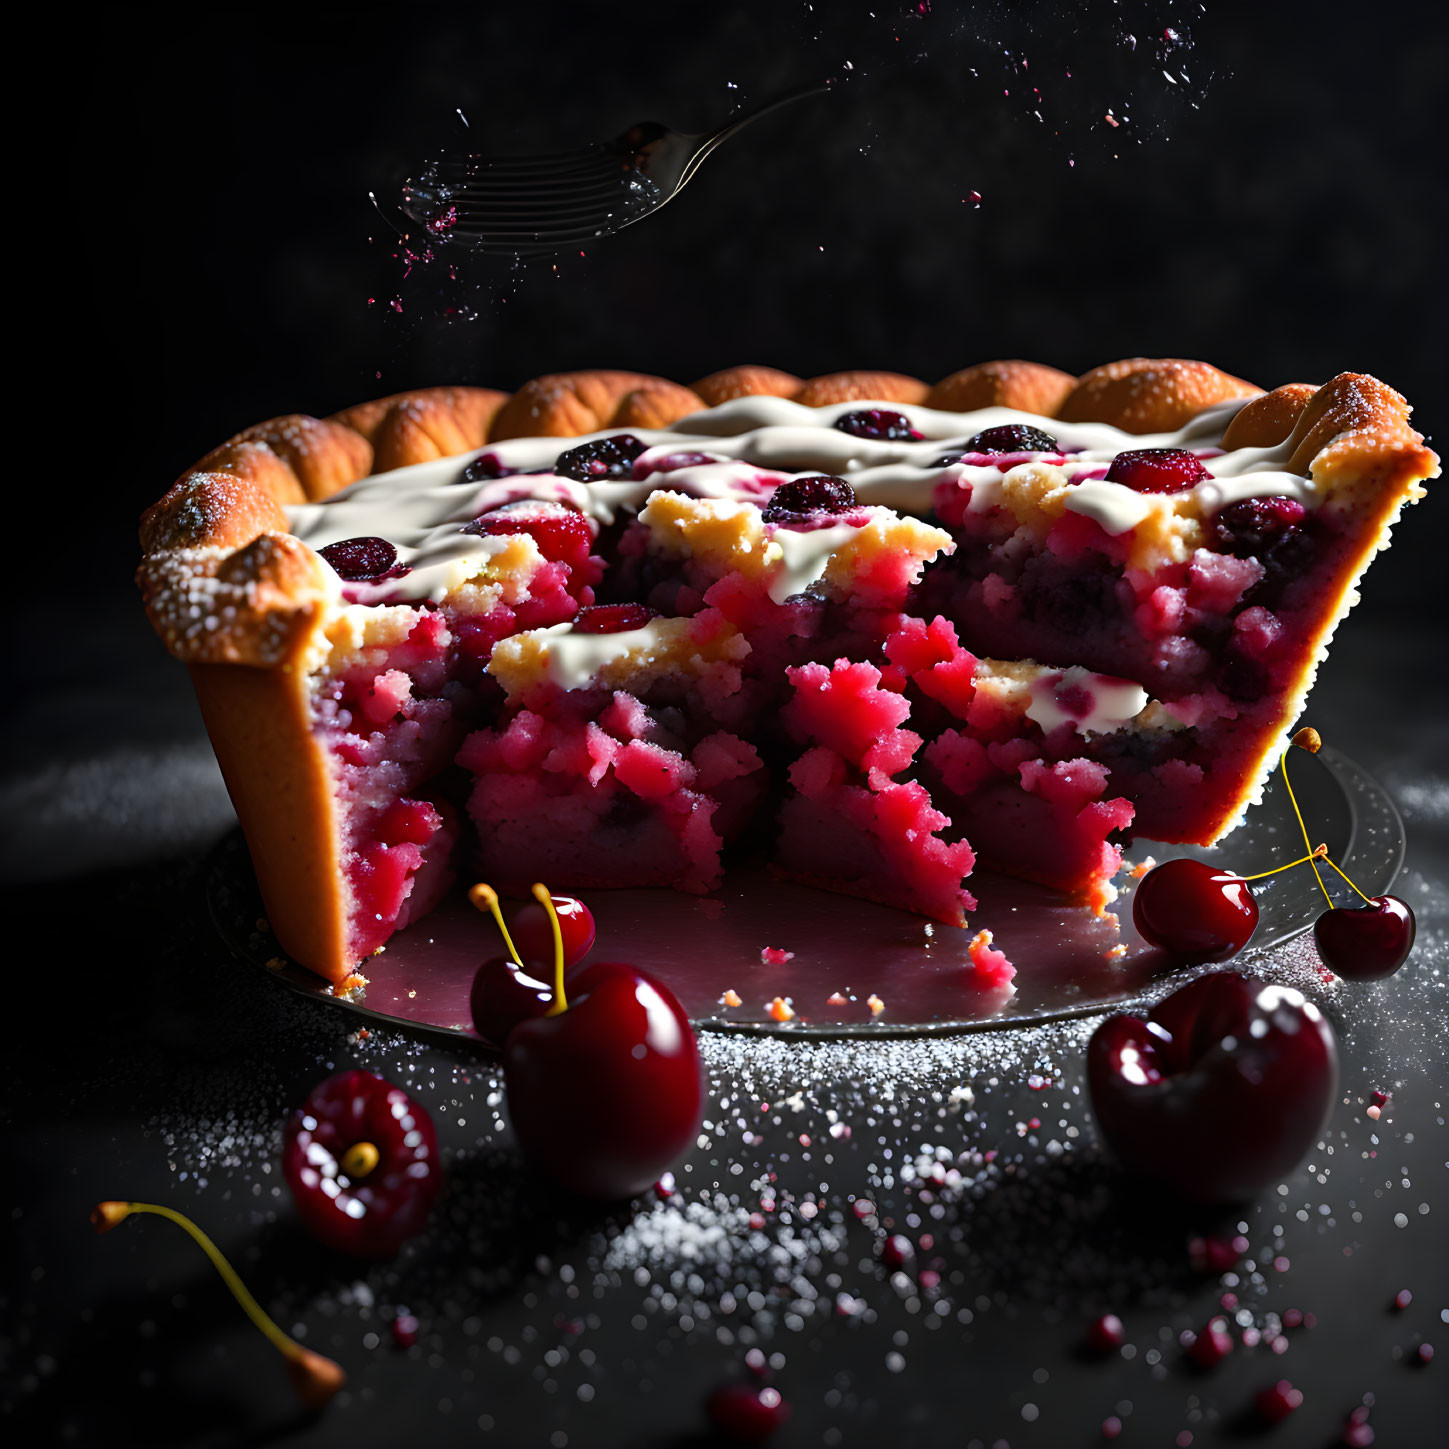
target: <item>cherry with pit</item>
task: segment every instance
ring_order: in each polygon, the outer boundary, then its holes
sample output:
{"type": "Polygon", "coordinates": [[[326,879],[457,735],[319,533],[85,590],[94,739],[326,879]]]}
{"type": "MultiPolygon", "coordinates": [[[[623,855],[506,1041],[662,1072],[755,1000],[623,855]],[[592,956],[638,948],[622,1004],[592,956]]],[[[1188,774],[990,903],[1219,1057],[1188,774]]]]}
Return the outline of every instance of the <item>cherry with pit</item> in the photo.
{"type": "Polygon", "coordinates": [[[1090,1039],[1086,1067],[1092,1103],[1104,1138],[1123,1165],[1141,1176],[1157,1180],[1185,1198],[1202,1202],[1231,1202],[1246,1198],[1290,1171],[1317,1140],[1329,1116],[1337,1084],[1337,1048],[1333,1031],[1316,1007],[1296,991],[1228,970],[1202,976],[1159,1002],[1145,1019],[1127,1014],[1107,1018],[1090,1039]]]}
{"type": "Polygon", "coordinates": [[[325,1245],[361,1257],[390,1257],[423,1228],[442,1181],[435,1129],[427,1110],[398,1087],[369,1072],[354,1069],[332,1076],[316,1086],[286,1126],[281,1167],[304,1228],[325,1245]]]}

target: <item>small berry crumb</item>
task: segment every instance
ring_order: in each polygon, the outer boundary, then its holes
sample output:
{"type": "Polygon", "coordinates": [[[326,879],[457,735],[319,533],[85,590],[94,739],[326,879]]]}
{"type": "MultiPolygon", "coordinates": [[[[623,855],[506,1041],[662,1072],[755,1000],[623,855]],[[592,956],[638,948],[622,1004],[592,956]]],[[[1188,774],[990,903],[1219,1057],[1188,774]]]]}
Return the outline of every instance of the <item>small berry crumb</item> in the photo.
{"type": "Polygon", "coordinates": [[[840,992],[836,990],[827,1000],[827,1004],[834,1006],[842,1006],[847,1004],[848,998],[840,992]]]}
{"type": "Polygon", "coordinates": [[[732,988],[726,990],[720,998],[720,1003],[727,1008],[734,1008],[742,1005],[742,999],[736,991],[732,988]]]}
{"type": "Polygon", "coordinates": [[[1153,856],[1149,855],[1139,863],[1133,864],[1128,868],[1127,874],[1133,879],[1140,879],[1156,867],[1157,862],[1153,856]]]}
{"type": "Polygon", "coordinates": [[[778,1022],[784,1022],[792,1020],[795,1015],[790,999],[776,996],[769,1006],[769,1013],[772,1019],[778,1022]]]}
{"type": "Polygon", "coordinates": [[[1105,959],[1111,960],[1123,958],[1127,953],[1127,946],[1122,943],[1118,943],[1107,950],[1104,954],[1105,959]]]}
{"type": "Polygon", "coordinates": [[[1015,968],[1004,953],[992,947],[993,933],[989,930],[983,929],[976,934],[969,944],[968,950],[975,974],[984,984],[993,987],[1008,986],[1016,974],[1015,968]]]}
{"type": "Polygon", "coordinates": [[[782,965],[794,959],[795,953],[779,948],[767,946],[761,949],[760,956],[762,964],[782,965]]]}
{"type": "Polygon", "coordinates": [[[867,1002],[873,1016],[879,1016],[885,1009],[885,1002],[878,996],[873,993],[868,997],[867,1002]]]}

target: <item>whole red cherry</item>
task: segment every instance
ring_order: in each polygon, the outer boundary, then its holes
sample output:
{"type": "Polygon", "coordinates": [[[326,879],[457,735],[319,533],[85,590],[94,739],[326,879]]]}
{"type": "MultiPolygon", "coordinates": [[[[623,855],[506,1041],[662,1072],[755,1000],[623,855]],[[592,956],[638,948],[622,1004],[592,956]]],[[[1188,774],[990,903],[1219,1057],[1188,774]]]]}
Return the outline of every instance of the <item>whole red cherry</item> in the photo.
{"type": "Polygon", "coordinates": [[[672,993],[636,968],[622,963],[593,963],[565,986],[565,1010],[520,1022],[507,1037],[503,1055],[505,1084],[515,1133],[524,1156],[540,1173],[567,1190],[608,1202],[634,1196],[650,1188],[695,1139],[702,1112],[702,1074],[696,1041],[684,1011],[672,993]]]}
{"type": "MultiPolygon", "coordinates": [[[[593,947],[596,937],[595,919],[585,903],[570,895],[552,894],[551,898],[559,923],[563,944],[565,967],[571,967],[583,959],[593,947]]],[[[554,952],[552,929],[547,913],[539,902],[530,902],[518,910],[509,924],[510,934],[519,954],[526,963],[552,963],[554,952]]],[[[545,978],[551,981],[552,971],[551,965],[544,969],[545,978]]]]}
{"type": "Polygon", "coordinates": [[[441,1184],[436,1133],[427,1111],[402,1089],[365,1070],[349,1070],[330,1077],[315,1087],[285,1128],[282,1169],[305,1229],[325,1245],[363,1257],[389,1257],[422,1228],[441,1184]]]}
{"type": "Polygon", "coordinates": [[[1133,903],[1133,922],[1142,938],[1189,963],[1222,962],[1244,948],[1258,922],[1260,910],[1245,878],[1194,859],[1182,858],[1167,861],[1147,873],[1136,888],[1133,903]]]}
{"type": "Polygon", "coordinates": [[[1232,972],[1216,972],[1193,981],[1157,1004],[1146,1020],[1126,1015],[1110,1017],[1095,1031],[1087,1051],[1087,1071],[1091,1100],[1105,1140],[1128,1169],[1163,1182],[1186,1198],[1212,1203],[1241,1200],[1291,1170],[1317,1139],[1330,1114],[1338,1077],[1335,1036],[1319,1011],[1296,991],[1232,972]]]}
{"type": "Polygon", "coordinates": [[[1332,908],[1318,917],[1314,930],[1319,953],[1325,965],[1341,977],[1351,980],[1378,980],[1393,974],[1404,964],[1414,944],[1416,929],[1415,915],[1408,905],[1393,895],[1373,897],[1370,904],[1352,908],[1332,908]]]}

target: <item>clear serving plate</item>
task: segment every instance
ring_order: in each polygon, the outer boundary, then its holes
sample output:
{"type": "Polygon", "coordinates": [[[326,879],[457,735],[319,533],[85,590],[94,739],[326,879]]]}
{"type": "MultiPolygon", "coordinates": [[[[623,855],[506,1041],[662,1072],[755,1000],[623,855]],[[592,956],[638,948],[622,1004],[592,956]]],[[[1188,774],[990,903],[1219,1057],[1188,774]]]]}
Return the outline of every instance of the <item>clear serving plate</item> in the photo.
{"type": "MultiPolygon", "coordinates": [[[[595,957],[630,961],[670,986],[700,1029],[789,1037],[940,1035],[1039,1023],[1129,1005],[1175,963],[1132,928],[1130,880],[1115,907],[1120,920],[1096,918],[1089,909],[1045,888],[979,871],[968,882],[979,903],[966,931],[935,925],[902,911],[774,879],[763,866],[741,865],[707,898],[654,889],[589,892],[587,898],[599,926],[595,957]],[[969,967],[966,943],[984,926],[1018,969],[1012,990],[982,990],[969,967]],[[776,997],[790,1001],[795,1018],[778,1023],[769,1012],[776,997]],[[761,961],[765,946],[794,953],[784,965],[761,961]],[[743,1004],[727,1009],[720,1000],[731,989],[743,1004]],[[867,1002],[872,994],[884,1005],[877,1014],[867,1002]]],[[[289,960],[263,923],[263,910],[243,841],[234,833],[216,849],[207,872],[208,905],[216,927],[233,953],[288,987],[356,1015],[474,1040],[467,1007],[470,982],[479,963],[504,949],[492,922],[469,905],[460,889],[423,921],[401,933],[360,968],[369,983],[360,997],[336,998],[327,983],[289,960]]],[[[1403,823],[1383,787],[1345,755],[1326,747],[1316,757],[1294,754],[1295,789],[1312,833],[1370,896],[1388,890],[1403,861],[1403,823]]],[[[1281,777],[1275,774],[1263,800],[1224,842],[1210,850],[1137,841],[1127,854],[1133,862],[1189,854],[1252,875],[1305,853],[1281,777]]],[[[1262,915],[1254,938],[1237,962],[1246,963],[1312,926],[1324,903],[1307,865],[1254,884],[1262,915]]]]}

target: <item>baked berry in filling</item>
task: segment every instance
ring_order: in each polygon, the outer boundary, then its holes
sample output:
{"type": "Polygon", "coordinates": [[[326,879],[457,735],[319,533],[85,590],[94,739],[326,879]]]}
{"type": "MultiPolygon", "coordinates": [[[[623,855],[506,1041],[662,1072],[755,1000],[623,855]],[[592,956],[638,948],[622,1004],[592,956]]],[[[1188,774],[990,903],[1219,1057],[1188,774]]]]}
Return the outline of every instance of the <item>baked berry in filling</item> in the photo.
{"type": "Polygon", "coordinates": [[[1135,359],[1072,380],[1025,362],[969,368],[931,390],[888,373],[802,383],[766,369],[738,369],[688,389],[627,373],[540,378],[510,403],[482,390],[438,389],[362,406],[333,420],[281,419],[243,433],[184,477],[144,519],[142,585],[155,624],[192,673],[282,944],[336,982],[437,901],[462,863],[505,885],[716,887],[733,851],[764,849],[781,873],[962,925],[974,905],[966,881],[977,861],[1107,906],[1125,832],[1207,844],[1229,829],[1256,792],[1364,566],[1436,465],[1395,392],[1359,374],[1263,394],[1202,364],[1135,359]]]}

